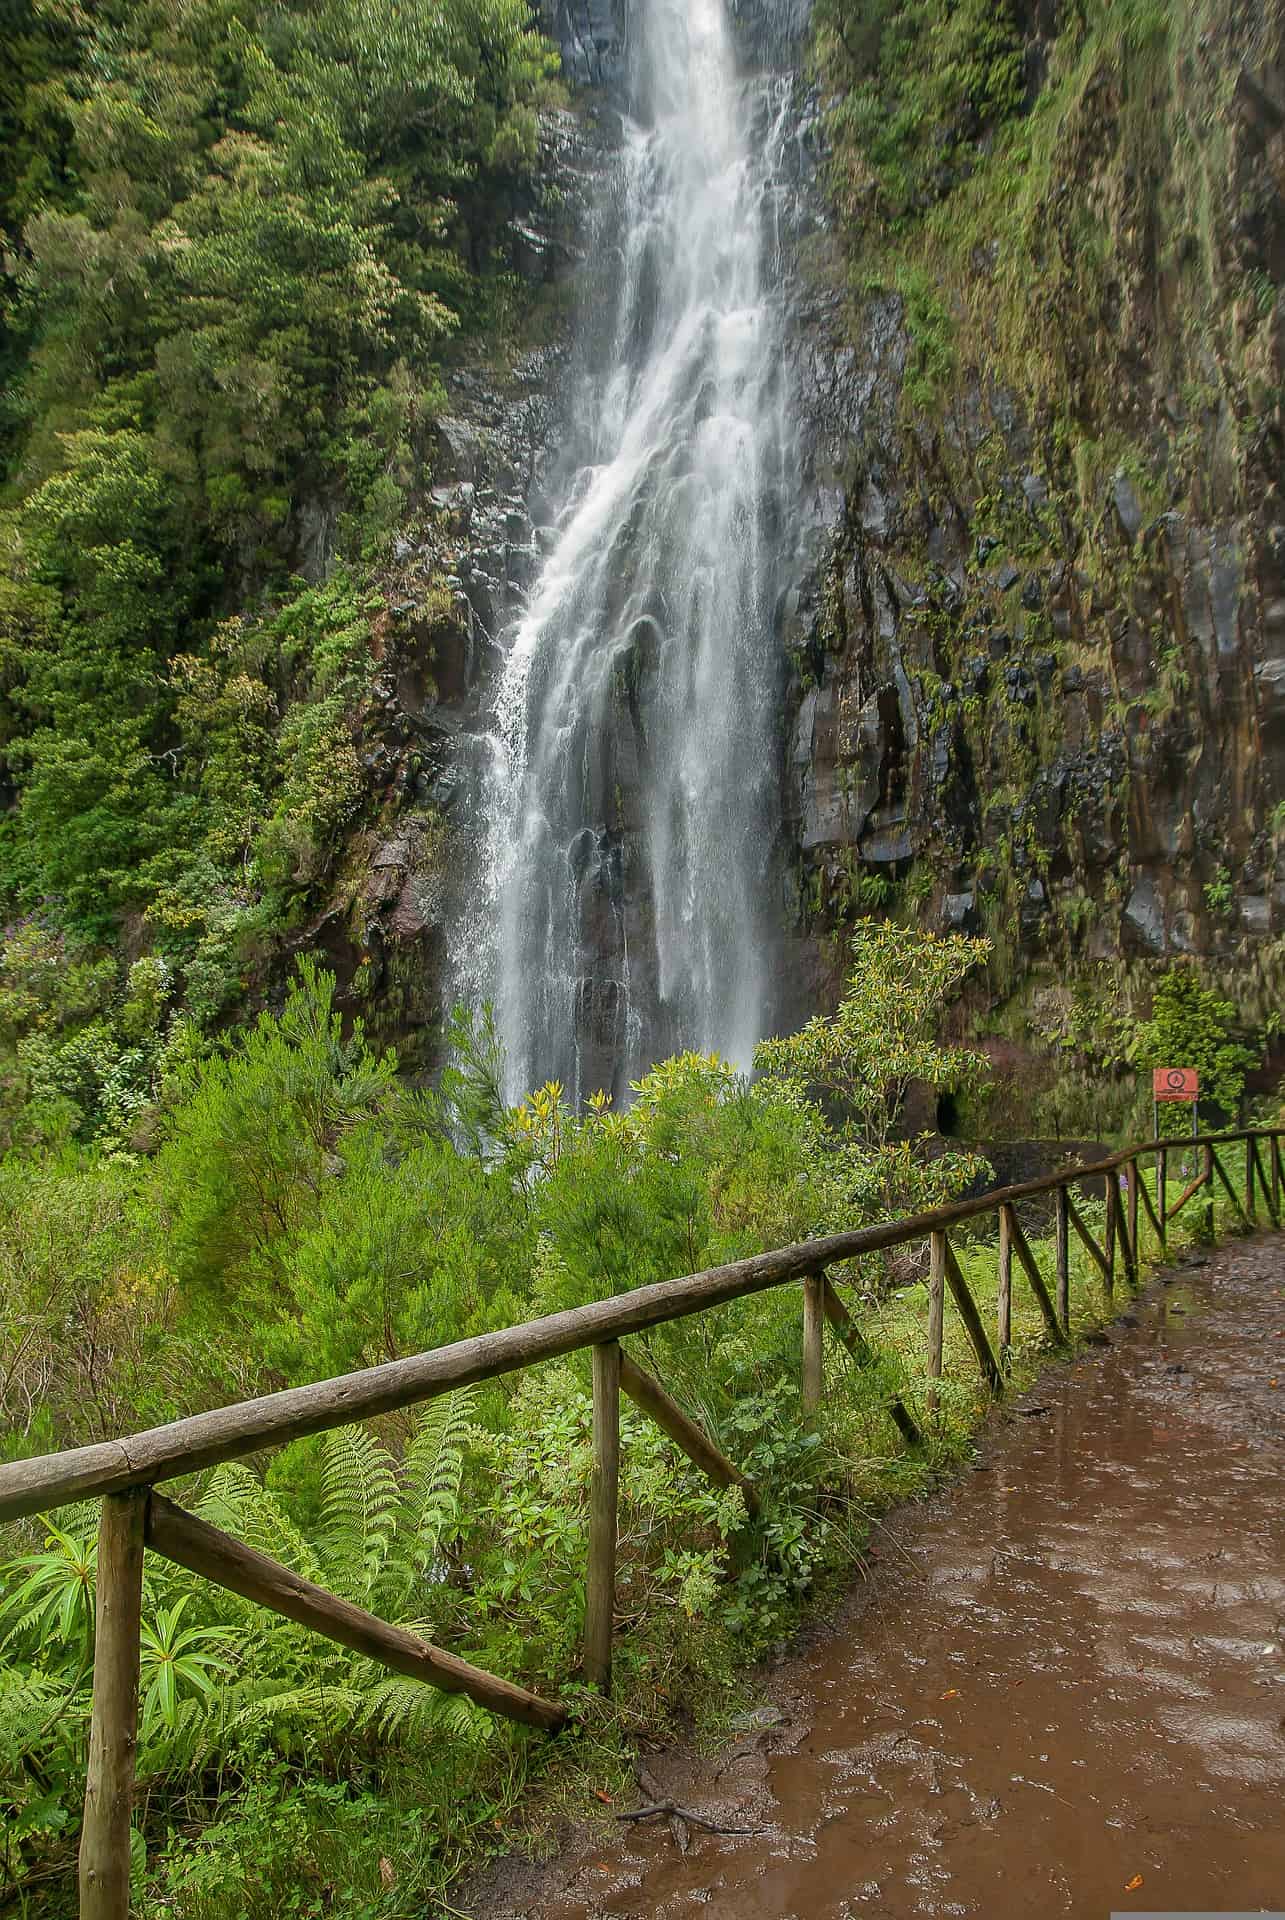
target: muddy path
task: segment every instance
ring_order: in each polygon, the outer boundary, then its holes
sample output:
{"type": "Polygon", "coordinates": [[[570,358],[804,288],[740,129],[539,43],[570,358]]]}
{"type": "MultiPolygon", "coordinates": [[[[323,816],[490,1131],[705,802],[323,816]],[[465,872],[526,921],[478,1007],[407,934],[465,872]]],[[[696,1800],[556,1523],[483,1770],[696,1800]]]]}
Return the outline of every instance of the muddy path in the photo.
{"type": "Polygon", "coordinates": [[[1100,1920],[1112,1912],[1285,1910],[1285,1235],[1240,1244],[1152,1283],[1100,1347],[1049,1373],[983,1439],[975,1467],[951,1490],[891,1522],[871,1579],[767,1682],[757,1724],[714,1761],[677,1751],[647,1757],[651,1790],[722,1825],[758,1829],[738,1837],[657,1824],[580,1834],[546,1867],[504,1861],[473,1892],[467,1911],[494,1920],[684,1920],[856,1920],[860,1917],[1069,1915],[1100,1920]]]}

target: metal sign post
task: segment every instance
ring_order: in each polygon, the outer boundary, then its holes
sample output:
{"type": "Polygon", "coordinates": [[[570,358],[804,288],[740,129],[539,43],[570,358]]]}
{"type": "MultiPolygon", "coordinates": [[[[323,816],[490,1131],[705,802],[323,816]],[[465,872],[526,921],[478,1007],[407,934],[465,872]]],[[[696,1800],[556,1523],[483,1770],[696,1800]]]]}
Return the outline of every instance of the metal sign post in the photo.
{"type": "Polygon", "coordinates": [[[1199,1137],[1198,1115],[1199,1071],[1194,1068],[1171,1068],[1162,1067],[1153,1069],[1153,1113],[1154,1137],[1159,1139],[1159,1125],[1158,1118],[1160,1103],[1189,1103],[1192,1110],[1192,1138],[1199,1137]]]}

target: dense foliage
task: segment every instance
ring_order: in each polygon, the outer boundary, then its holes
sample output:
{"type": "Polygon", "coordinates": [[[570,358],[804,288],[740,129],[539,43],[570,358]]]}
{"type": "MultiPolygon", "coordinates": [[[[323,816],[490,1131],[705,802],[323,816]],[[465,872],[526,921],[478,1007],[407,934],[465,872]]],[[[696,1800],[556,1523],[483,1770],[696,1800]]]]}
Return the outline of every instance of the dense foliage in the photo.
{"type": "Polygon", "coordinates": [[[981,139],[1020,109],[1025,93],[1022,35],[1010,0],[858,0],[820,0],[813,14],[817,60],[830,94],[829,130],[837,203],[848,218],[873,216],[896,225],[910,221],[945,194],[973,166],[981,139]]]}
{"type": "MultiPolygon", "coordinates": [[[[306,6],[238,0],[121,0],[87,9],[73,0],[3,0],[5,40],[17,57],[0,84],[0,230],[7,265],[0,533],[0,753],[7,808],[0,826],[0,910],[61,967],[92,968],[122,948],[162,959],[170,993],[206,1023],[240,1000],[270,938],[300,912],[363,797],[357,748],[380,607],[372,566],[407,497],[424,429],[443,399],[437,368],[451,340],[485,324],[505,280],[504,227],[516,187],[535,155],[536,115],[555,63],[520,0],[327,0],[306,6]]],[[[82,1138],[97,1131],[103,1101],[86,1095],[86,1062],[140,1084],[112,1028],[126,987],[123,970],[97,977],[91,1020],[78,1022],[63,999],[34,1015],[43,1060],[71,1025],[82,1065],[60,1072],[82,1138]]],[[[43,1098],[49,1076],[21,1059],[9,1065],[43,1098]]]]}
{"type": "MultiPolygon", "coordinates": [[[[1235,1005],[1208,986],[1190,966],[1168,969],[1156,984],[1150,1018],[1117,1036],[1126,1058],[1141,1068],[1174,1067],[1196,1068],[1200,1076],[1200,1093],[1205,1112],[1233,1124],[1239,1120],[1247,1073],[1259,1063],[1260,1055],[1246,1045],[1240,1035],[1235,1005]]],[[[1170,1131],[1186,1130],[1187,1111],[1167,1108],[1159,1116],[1170,1131]]]]}
{"type": "MultiPolygon", "coordinates": [[[[457,1015],[454,1057],[435,1092],[412,1091],[333,1011],[333,978],[306,963],[284,1006],[209,1055],[174,1060],[150,1159],[73,1148],[0,1160],[0,1419],[10,1455],[95,1438],[273,1387],[384,1360],[549,1310],[942,1198],[974,1177],[981,1163],[961,1152],[928,1159],[886,1129],[910,1071],[950,1087],[976,1075],[974,1056],[936,1042],[932,1029],[983,945],[871,926],[856,944],[849,989],[834,1019],[766,1047],[753,1083],[713,1056],[681,1055],[646,1074],[623,1113],[601,1097],[575,1113],[553,1083],[506,1107],[488,1018],[457,1015]]],[[[283,1816],[303,1848],[310,1898],[343,1887],[348,1911],[394,1914],[450,1872],[457,1842],[539,1751],[461,1702],[443,1701],[150,1561],[146,1601],[139,1872],[151,1848],[147,1902],[187,1916],[282,1912],[284,1863],[268,1836],[283,1816]],[[212,1773],[223,1783],[213,1823],[201,1800],[212,1773]]],[[[226,1466],[183,1491],[203,1513],[324,1583],[543,1690],[575,1689],[586,1542],[591,1410],[585,1355],[365,1429],[292,1444],[257,1473],[226,1466]]],[[[621,1581],[630,1621],[619,1648],[622,1723],[724,1685],[732,1664],[778,1637],[824,1567],[842,1558],[862,1520],[850,1497],[886,1499],[958,1444],[948,1424],[917,1464],[906,1460],[887,1408],[922,1340],[889,1276],[873,1266],[858,1277],[866,1316],[890,1315],[881,1361],[857,1374],[822,1435],[799,1417],[800,1318],[794,1290],[757,1296],[641,1337],[633,1345],[769,1494],[753,1530],[738,1492],[715,1493],[641,1415],[625,1419],[621,1581]]],[[[91,1511],[73,1510],[13,1535],[0,1615],[0,1789],[11,1882],[65,1888],[84,1757],[94,1551],[91,1511]]]]}

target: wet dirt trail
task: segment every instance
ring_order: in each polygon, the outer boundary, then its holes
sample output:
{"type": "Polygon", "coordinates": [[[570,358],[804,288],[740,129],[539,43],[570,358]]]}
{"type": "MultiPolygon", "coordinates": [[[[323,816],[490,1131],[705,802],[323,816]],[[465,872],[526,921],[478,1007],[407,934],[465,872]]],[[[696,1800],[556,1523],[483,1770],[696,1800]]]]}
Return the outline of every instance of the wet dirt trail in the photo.
{"type": "Polygon", "coordinates": [[[761,1829],[741,1837],[693,1830],[686,1855],[664,1824],[589,1836],[550,1866],[501,1871],[472,1913],[545,1919],[856,1920],[856,1916],[1105,1916],[1114,1911],[1285,1910],[1285,1235],[1238,1244],[1152,1284],[1109,1331],[1109,1343],[1049,1372],[982,1440],[974,1469],[935,1500],[897,1515],[880,1540],[876,1572],[769,1682],[759,1726],[714,1761],[669,1753],[651,1763],[664,1795],[720,1824],[761,1829]]]}

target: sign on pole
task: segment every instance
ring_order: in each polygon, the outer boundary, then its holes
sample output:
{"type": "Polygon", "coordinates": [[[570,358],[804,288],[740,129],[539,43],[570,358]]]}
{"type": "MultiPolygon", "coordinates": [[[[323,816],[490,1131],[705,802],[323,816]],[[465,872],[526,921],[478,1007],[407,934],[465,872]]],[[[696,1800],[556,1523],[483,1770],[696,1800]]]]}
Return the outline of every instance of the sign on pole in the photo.
{"type": "Polygon", "coordinates": [[[1198,1137],[1198,1115],[1199,1071],[1194,1068],[1171,1068],[1162,1067],[1153,1069],[1153,1133],[1159,1138],[1158,1110],[1160,1102],[1189,1103],[1192,1110],[1192,1137],[1198,1137]]]}

